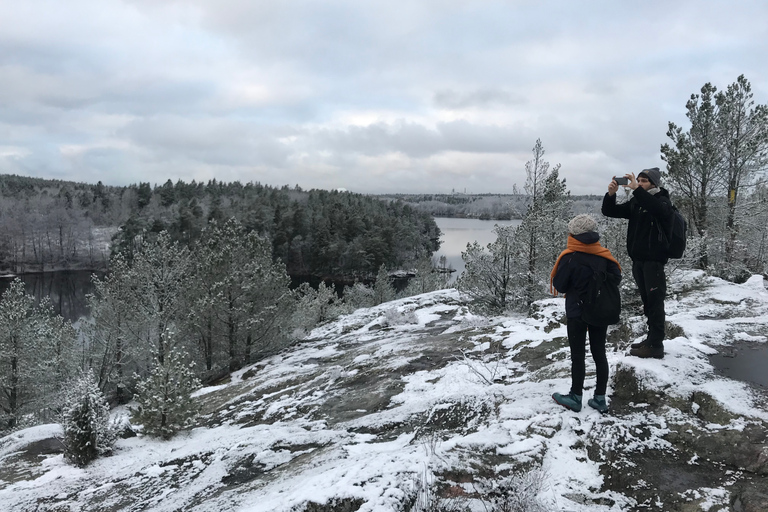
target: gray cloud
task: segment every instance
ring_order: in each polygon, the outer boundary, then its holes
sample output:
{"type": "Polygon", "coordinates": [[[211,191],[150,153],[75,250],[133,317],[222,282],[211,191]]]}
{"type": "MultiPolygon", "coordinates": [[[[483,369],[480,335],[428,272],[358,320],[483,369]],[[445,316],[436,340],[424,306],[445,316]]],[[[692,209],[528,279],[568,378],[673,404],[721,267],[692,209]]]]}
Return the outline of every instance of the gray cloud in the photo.
{"type": "Polygon", "coordinates": [[[396,2],[350,0],[258,2],[246,0],[136,0],[125,2],[78,0],[59,5],[30,0],[5,5],[0,32],[0,172],[119,184],[170,179],[261,181],[270,184],[376,192],[469,190],[474,192],[507,191],[525,181],[524,165],[537,138],[542,138],[550,163],[560,164],[573,193],[601,193],[611,175],[662,163],[658,157],[668,121],[685,124],[685,101],[707,81],[724,88],[743,72],[751,82],[757,103],[768,103],[765,24],[768,6],[757,0],[734,3],[685,1],[672,4],[658,0],[640,3],[506,2],[467,0],[396,2]]]}
{"type": "Polygon", "coordinates": [[[503,90],[486,88],[465,93],[461,93],[453,90],[446,90],[435,93],[434,102],[438,108],[456,109],[477,108],[486,108],[498,106],[509,106],[524,103],[525,99],[522,97],[503,90]]]}

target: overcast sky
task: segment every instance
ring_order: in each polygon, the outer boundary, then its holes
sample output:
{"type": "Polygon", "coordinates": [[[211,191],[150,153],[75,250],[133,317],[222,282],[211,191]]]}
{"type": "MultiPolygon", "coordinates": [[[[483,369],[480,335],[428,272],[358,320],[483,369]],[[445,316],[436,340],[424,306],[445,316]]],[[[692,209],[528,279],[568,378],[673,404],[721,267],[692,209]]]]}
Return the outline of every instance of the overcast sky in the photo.
{"type": "Polygon", "coordinates": [[[614,1],[348,0],[315,1],[255,0],[0,0],[0,173],[119,185],[143,182],[222,180],[330,189],[341,188],[363,193],[420,192],[508,192],[525,184],[525,167],[537,138],[541,139],[551,166],[558,164],[572,194],[603,193],[612,175],[663,165],[659,152],[670,120],[687,127],[684,103],[708,81],[723,90],[743,73],[752,85],[756,103],[768,103],[768,2],[761,0],[614,1]]]}

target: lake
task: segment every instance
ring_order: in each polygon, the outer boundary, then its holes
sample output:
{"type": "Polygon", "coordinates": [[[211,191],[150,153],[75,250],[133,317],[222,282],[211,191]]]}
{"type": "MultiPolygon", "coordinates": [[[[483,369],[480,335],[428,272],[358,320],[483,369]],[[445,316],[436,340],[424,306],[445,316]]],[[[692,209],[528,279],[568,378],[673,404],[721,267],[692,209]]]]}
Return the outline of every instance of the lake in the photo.
{"type": "Polygon", "coordinates": [[[449,282],[453,283],[464,270],[465,266],[460,254],[466,250],[467,244],[477,241],[482,247],[495,241],[496,237],[493,231],[495,225],[507,226],[511,225],[515,226],[521,223],[521,219],[509,220],[485,220],[461,218],[449,218],[435,217],[436,222],[442,233],[440,250],[433,256],[436,260],[442,256],[446,257],[447,266],[456,269],[449,282]]]}
{"type": "MultiPolygon", "coordinates": [[[[92,271],[78,270],[64,270],[49,272],[24,274],[18,277],[24,282],[28,294],[32,295],[39,299],[41,297],[49,297],[55,312],[70,321],[75,322],[80,318],[88,315],[86,295],[92,292],[93,288],[91,280],[92,271]]],[[[0,295],[8,288],[13,280],[13,277],[1,277],[0,282],[0,295]]]]}

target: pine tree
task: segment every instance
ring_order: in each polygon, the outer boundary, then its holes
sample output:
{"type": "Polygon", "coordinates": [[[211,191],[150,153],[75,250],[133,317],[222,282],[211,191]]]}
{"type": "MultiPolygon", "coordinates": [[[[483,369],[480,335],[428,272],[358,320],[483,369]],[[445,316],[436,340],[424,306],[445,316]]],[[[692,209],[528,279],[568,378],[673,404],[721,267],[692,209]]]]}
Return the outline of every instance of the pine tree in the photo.
{"type": "Polygon", "coordinates": [[[135,307],[135,321],[144,327],[143,331],[135,333],[138,339],[145,344],[144,353],[153,352],[161,363],[165,356],[166,348],[164,343],[166,330],[175,328],[185,313],[184,297],[187,290],[191,267],[191,258],[189,249],[173,241],[168,233],[163,231],[152,241],[145,242],[140,253],[135,256],[131,269],[135,279],[134,286],[131,290],[133,295],[130,301],[135,307]]]}
{"type": "Polygon", "coordinates": [[[457,282],[457,289],[468,295],[473,306],[481,312],[498,314],[514,307],[519,307],[523,304],[525,270],[525,262],[519,255],[517,238],[518,231],[514,226],[497,226],[493,229],[497,236],[495,241],[483,248],[476,242],[467,245],[467,250],[461,253],[466,268],[457,282]]]}
{"type": "Polygon", "coordinates": [[[200,342],[206,362],[206,368],[223,364],[234,370],[251,361],[254,357],[279,347],[287,340],[288,326],[293,313],[294,299],[284,264],[272,260],[271,245],[267,239],[249,231],[233,217],[219,227],[214,223],[206,229],[200,243],[194,249],[194,262],[191,283],[191,306],[187,321],[192,333],[200,342]]]}
{"type": "Polygon", "coordinates": [[[110,273],[101,278],[93,277],[94,292],[87,297],[90,314],[90,318],[81,323],[80,331],[83,335],[84,351],[83,366],[93,371],[99,388],[118,403],[125,403],[130,399],[131,375],[138,370],[139,351],[143,348],[137,342],[138,337],[136,333],[142,331],[136,317],[135,295],[133,291],[136,285],[136,278],[122,254],[118,253],[112,259],[110,265],[110,273]]]}
{"type": "Polygon", "coordinates": [[[48,420],[52,412],[52,407],[60,382],[67,378],[73,362],[71,356],[75,335],[70,324],[54,313],[49,300],[44,299],[36,306],[34,297],[26,293],[23,282],[16,278],[0,299],[0,430],[20,426],[22,417],[31,423],[48,420]]]}
{"type": "Polygon", "coordinates": [[[92,373],[88,372],[81,375],[70,384],[67,388],[61,408],[61,422],[63,429],[63,435],[62,442],[65,448],[64,453],[65,457],[76,466],[83,467],[99,456],[111,453],[119,432],[109,420],[109,407],[103,394],[99,389],[92,373]]]}
{"type": "Polygon", "coordinates": [[[292,322],[296,332],[296,337],[299,338],[304,336],[315,327],[338,317],[340,312],[339,305],[340,299],[336,293],[334,284],[327,286],[324,282],[320,282],[317,289],[312,288],[308,283],[302,283],[296,291],[298,298],[292,322]]]}
{"type": "Polygon", "coordinates": [[[703,269],[708,268],[710,257],[709,239],[711,231],[713,203],[716,193],[722,189],[723,151],[717,127],[718,110],[713,98],[718,88],[707,82],[701,89],[699,94],[692,94],[686,105],[686,115],[692,126],[686,131],[671,121],[668,125],[667,136],[671,139],[674,145],[665,144],[661,145],[662,159],[666,161],[670,185],[680,198],[679,206],[685,211],[693,229],[701,240],[698,246],[698,266],[703,269]]]}
{"type": "Polygon", "coordinates": [[[567,221],[570,216],[570,199],[563,180],[559,179],[559,164],[550,170],[549,162],[542,160],[545,152],[541,141],[538,139],[533,150],[534,158],[526,164],[527,180],[525,188],[529,196],[530,202],[524,218],[517,230],[515,237],[522,259],[527,263],[527,271],[525,287],[525,300],[528,305],[545,296],[549,272],[565,241],[567,221]]]}
{"type": "Polygon", "coordinates": [[[734,263],[741,218],[740,211],[741,207],[740,194],[744,193],[745,189],[753,185],[752,180],[768,167],[768,105],[754,105],[753,95],[749,81],[742,74],[734,84],[730,85],[716,96],[716,103],[719,109],[718,122],[718,130],[723,142],[724,164],[723,183],[727,192],[727,209],[726,222],[727,236],[725,245],[726,255],[726,263],[734,263]]]}
{"type": "Polygon", "coordinates": [[[375,306],[395,299],[396,294],[391,282],[386,266],[382,264],[379,268],[373,288],[373,300],[375,306]]]}
{"type": "Polygon", "coordinates": [[[372,307],[374,304],[373,289],[360,282],[355,282],[353,285],[344,287],[343,296],[343,310],[347,313],[352,312],[360,308],[372,307]]]}
{"type": "Polygon", "coordinates": [[[143,427],[146,435],[168,439],[181,430],[190,427],[198,411],[197,405],[190,394],[201,386],[194,373],[192,364],[186,362],[187,357],[185,353],[173,347],[173,337],[170,330],[164,334],[164,344],[167,348],[166,354],[162,361],[156,359],[147,377],[138,383],[136,400],[139,404],[133,415],[132,420],[143,427]]]}

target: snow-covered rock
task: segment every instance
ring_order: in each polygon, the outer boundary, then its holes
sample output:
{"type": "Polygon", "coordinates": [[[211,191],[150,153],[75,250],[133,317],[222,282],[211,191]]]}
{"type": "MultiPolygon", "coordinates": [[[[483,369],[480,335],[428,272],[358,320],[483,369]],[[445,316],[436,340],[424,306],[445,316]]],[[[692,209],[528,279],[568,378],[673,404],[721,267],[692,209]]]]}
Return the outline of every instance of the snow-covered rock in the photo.
{"type": "MultiPolygon", "coordinates": [[[[697,273],[682,273],[674,279],[666,309],[673,338],[666,341],[666,357],[660,361],[627,357],[627,344],[642,337],[642,319],[630,316],[612,332],[609,343],[611,413],[602,415],[586,406],[579,414],[560,408],[550,397],[554,391],[566,392],[570,384],[570,365],[561,297],[537,302],[534,315],[487,318],[471,314],[454,289],[435,292],[364,309],[314,330],[306,340],[268,359],[234,373],[229,383],[201,390],[196,396],[203,408],[196,427],[166,442],[139,436],[119,441],[112,457],[98,459],[84,469],[71,468],[54,449],[35,453],[32,447],[59,434],[56,425],[19,431],[0,439],[0,509],[17,511],[54,510],[250,511],[355,510],[362,511],[414,510],[426,500],[457,500],[477,511],[491,507],[489,485],[507,475],[536,474],[540,480],[529,498],[544,510],[593,511],[646,510],[763,510],[768,462],[765,434],[768,417],[763,389],[722,377],[709,363],[709,356],[735,342],[764,342],[768,318],[768,293],[757,279],[738,286],[697,273]]],[[[588,356],[585,401],[594,386],[594,368],[588,356]]]]}

